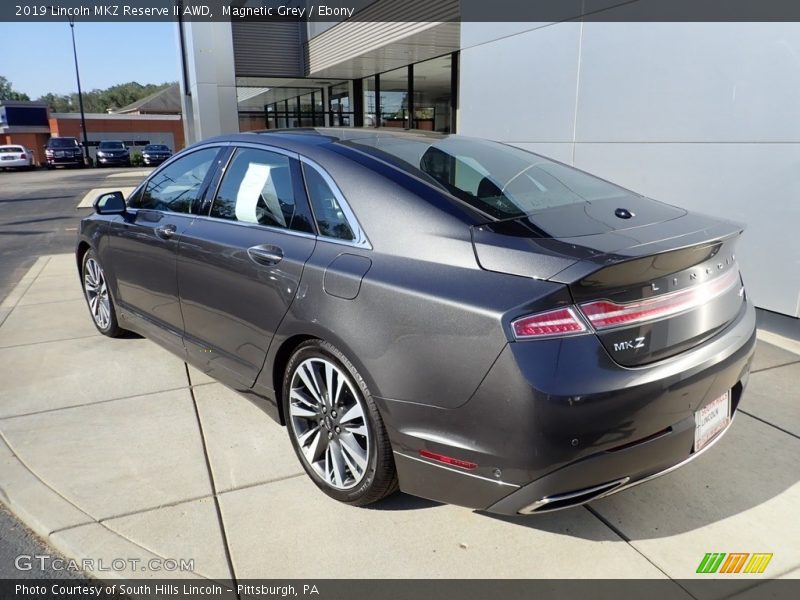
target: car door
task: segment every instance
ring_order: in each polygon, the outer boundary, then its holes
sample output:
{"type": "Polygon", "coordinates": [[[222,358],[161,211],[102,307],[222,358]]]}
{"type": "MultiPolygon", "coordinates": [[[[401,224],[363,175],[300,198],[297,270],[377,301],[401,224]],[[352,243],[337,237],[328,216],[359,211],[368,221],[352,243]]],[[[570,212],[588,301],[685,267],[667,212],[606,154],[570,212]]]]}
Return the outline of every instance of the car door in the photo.
{"type": "Polygon", "coordinates": [[[182,237],[178,252],[178,284],[184,324],[184,340],[190,360],[213,377],[237,387],[251,387],[263,365],[270,342],[296,294],[304,266],[316,246],[315,234],[297,157],[277,149],[241,146],[231,156],[209,209],[208,216],[200,216],[182,237]]]}
{"type": "Polygon", "coordinates": [[[182,348],[183,321],[178,296],[176,265],[178,242],[195,218],[194,209],[206,189],[214,171],[216,159],[222,149],[219,145],[196,150],[181,157],[154,173],[129,200],[129,212],[111,223],[109,231],[111,260],[116,293],[115,300],[122,311],[129,311],[148,335],[163,341],[176,348],[182,348]]]}

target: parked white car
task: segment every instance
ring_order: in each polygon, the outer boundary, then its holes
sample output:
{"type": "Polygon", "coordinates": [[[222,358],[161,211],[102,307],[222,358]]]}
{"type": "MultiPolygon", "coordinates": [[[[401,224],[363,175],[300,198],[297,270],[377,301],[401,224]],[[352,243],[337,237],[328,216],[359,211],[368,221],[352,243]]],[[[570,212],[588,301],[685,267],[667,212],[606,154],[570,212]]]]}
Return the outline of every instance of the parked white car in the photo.
{"type": "Polygon", "coordinates": [[[35,165],[33,152],[29,149],[23,146],[17,145],[0,145],[0,169],[7,169],[11,168],[20,169],[31,169],[35,165]]]}

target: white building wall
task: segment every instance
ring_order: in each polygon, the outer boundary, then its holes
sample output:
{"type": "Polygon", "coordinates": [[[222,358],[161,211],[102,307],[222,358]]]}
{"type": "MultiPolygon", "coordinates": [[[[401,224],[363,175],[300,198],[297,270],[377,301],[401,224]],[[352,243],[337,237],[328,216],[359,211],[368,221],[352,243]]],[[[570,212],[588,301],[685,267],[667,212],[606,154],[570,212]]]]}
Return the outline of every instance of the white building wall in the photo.
{"type": "Polygon", "coordinates": [[[800,23],[462,23],[459,132],[509,142],[582,168],[654,198],[702,212],[741,221],[748,227],[737,252],[750,296],[760,308],[800,317],[800,23]]]}
{"type": "Polygon", "coordinates": [[[231,24],[226,22],[183,22],[188,80],[188,91],[182,77],[180,81],[184,133],[187,145],[218,135],[228,133],[235,133],[239,131],[232,34],[231,24]]]}

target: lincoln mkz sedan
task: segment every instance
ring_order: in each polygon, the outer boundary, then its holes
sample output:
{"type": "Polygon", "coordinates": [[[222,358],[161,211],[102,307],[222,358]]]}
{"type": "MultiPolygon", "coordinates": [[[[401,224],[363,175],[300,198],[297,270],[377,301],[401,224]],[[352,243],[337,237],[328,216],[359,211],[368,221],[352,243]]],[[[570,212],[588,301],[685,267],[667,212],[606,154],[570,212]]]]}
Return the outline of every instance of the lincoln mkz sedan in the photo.
{"type": "Polygon", "coordinates": [[[96,163],[98,167],[112,166],[117,165],[131,167],[131,162],[130,153],[127,147],[122,141],[112,140],[104,140],[99,143],[96,153],[96,163]]]}
{"type": "Polygon", "coordinates": [[[755,343],[755,312],[745,293],[734,251],[742,226],[654,201],[568,166],[505,144],[453,135],[350,129],[311,129],[229,135],[204,141],[173,156],[125,199],[117,192],[98,197],[94,214],[81,222],[76,258],[91,315],[101,333],[114,337],[126,329],[144,335],[252,400],[286,428],[300,462],[313,482],[332,498],[355,505],[371,504],[399,489],[410,494],[502,514],[531,514],[566,508],[614,493],[679,467],[712,446],[730,426],[746,384],[755,343]]]}

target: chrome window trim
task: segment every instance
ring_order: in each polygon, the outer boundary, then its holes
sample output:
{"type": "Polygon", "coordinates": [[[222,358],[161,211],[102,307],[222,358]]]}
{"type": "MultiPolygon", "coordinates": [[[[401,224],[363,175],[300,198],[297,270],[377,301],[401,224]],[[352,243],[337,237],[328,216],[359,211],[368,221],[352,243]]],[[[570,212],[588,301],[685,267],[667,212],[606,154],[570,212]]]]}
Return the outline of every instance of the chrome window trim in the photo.
{"type": "MultiPolygon", "coordinates": [[[[355,240],[345,240],[328,236],[318,235],[319,239],[328,242],[354,247],[372,250],[373,248],[370,242],[353,211],[336,183],[323,167],[314,161],[304,156],[299,156],[299,160],[309,167],[314,169],[323,179],[330,188],[336,198],[348,224],[355,236],[355,240]]],[[[309,203],[313,212],[313,203],[309,196],[309,203]]]]}
{"type": "MultiPolygon", "coordinates": [[[[189,215],[196,218],[236,224],[241,226],[256,227],[269,231],[278,232],[350,247],[372,250],[372,245],[347,201],[336,183],[323,167],[316,162],[298,153],[268,144],[257,142],[227,141],[225,142],[212,142],[191,147],[193,152],[210,148],[222,148],[233,147],[234,151],[228,158],[225,164],[221,166],[220,178],[209,207],[209,211],[218,192],[230,164],[239,148],[245,148],[272,152],[292,158],[313,168],[323,178],[334,194],[351,229],[356,237],[352,240],[345,240],[317,234],[259,224],[222,219],[206,214],[197,214],[189,215]]],[[[132,192],[131,197],[143,186],[147,185],[154,176],[177,159],[186,155],[186,149],[174,154],[154,171],[132,192]]],[[[314,217],[313,204],[308,197],[309,206],[314,217]]],[[[130,210],[158,210],[156,209],[142,209],[134,207],[130,210]]],[[[166,211],[159,211],[168,214],[173,214],[166,211]]]]}
{"type": "Polygon", "coordinates": [[[316,234],[285,228],[242,221],[221,218],[208,215],[194,215],[196,219],[200,219],[217,223],[222,223],[252,228],[290,235],[311,239],[315,239],[319,238],[316,234]]]}

